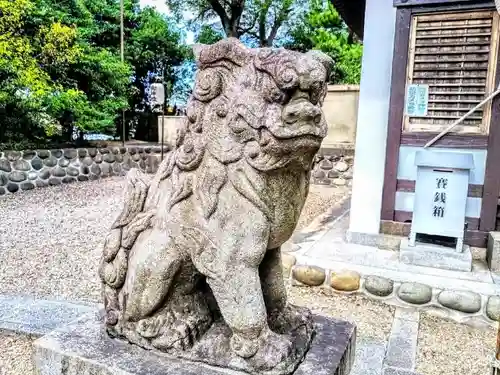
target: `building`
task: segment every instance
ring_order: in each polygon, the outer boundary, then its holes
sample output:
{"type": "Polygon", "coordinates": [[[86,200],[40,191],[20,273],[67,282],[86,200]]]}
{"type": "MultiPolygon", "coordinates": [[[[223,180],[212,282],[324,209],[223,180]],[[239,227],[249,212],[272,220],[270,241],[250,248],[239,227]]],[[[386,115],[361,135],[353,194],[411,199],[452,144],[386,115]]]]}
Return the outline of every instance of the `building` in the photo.
{"type": "MultiPolygon", "coordinates": [[[[355,33],[363,38],[364,50],[359,103],[350,223],[348,237],[353,242],[369,244],[379,241],[382,235],[407,235],[410,231],[413,213],[416,174],[415,155],[428,142],[457,119],[461,117],[499,86],[500,76],[497,72],[499,59],[498,52],[499,15],[493,1],[471,0],[331,0],[355,33]],[[428,89],[426,115],[407,115],[407,89],[415,83],[428,89]]],[[[500,97],[498,95],[427,149],[435,151],[472,154],[475,167],[471,170],[465,209],[466,223],[465,244],[478,247],[486,247],[489,233],[497,229],[497,216],[500,185],[500,97]]]]}

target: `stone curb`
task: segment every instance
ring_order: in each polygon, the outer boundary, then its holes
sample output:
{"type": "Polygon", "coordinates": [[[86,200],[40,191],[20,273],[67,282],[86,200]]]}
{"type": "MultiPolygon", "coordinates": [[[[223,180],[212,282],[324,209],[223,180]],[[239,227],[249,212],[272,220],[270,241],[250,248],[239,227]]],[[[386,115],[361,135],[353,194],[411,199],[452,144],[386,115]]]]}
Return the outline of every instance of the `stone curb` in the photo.
{"type": "Polygon", "coordinates": [[[52,331],[58,327],[63,326],[86,314],[97,312],[100,306],[91,304],[85,305],[66,301],[52,300],[42,300],[29,297],[13,296],[0,295],[0,331],[7,333],[13,333],[30,335],[35,336],[42,336],[52,331]]]}
{"type": "Polygon", "coordinates": [[[441,317],[450,319],[459,323],[475,326],[485,326],[496,327],[500,316],[500,296],[491,296],[483,295],[470,291],[460,291],[449,289],[434,288],[421,283],[396,281],[383,277],[371,275],[363,275],[358,272],[347,269],[335,270],[327,269],[314,265],[307,265],[302,259],[291,254],[286,254],[286,261],[288,266],[284,267],[285,277],[292,285],[308,287],[320,287],[327,288],[341,294],[360,294],[387,304],[407,308],[414,308],[432,313],[441,317]]]}

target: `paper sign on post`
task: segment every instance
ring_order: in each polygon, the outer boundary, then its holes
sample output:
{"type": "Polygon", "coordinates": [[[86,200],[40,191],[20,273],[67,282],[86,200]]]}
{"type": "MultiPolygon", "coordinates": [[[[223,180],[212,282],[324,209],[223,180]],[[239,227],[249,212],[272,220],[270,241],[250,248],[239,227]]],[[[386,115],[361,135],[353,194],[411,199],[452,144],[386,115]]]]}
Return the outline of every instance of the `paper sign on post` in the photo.
{"type": "Polygon", "coordinates": [[[405,110],[406,115],[412,117],[423,117],[427,116],[428,108],[429,85],[413,84],[409,84],[407,90],[405,110]]]}

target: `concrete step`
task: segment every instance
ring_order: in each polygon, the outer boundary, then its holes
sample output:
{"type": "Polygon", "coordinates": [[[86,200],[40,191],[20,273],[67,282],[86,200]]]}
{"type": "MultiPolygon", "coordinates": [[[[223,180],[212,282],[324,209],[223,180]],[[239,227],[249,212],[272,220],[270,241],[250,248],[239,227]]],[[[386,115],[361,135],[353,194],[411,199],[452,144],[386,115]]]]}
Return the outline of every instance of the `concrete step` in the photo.
{"type": "Polygon", "coordinates": [[[99,305],[73,303],[68,301],[48,300],[35,299],[28,296],[16,296],[0,295],[0,331],[40,336],[45,335],[60,326],[65,325],[83,315],[92,312],[98,312],[99,305]]]}

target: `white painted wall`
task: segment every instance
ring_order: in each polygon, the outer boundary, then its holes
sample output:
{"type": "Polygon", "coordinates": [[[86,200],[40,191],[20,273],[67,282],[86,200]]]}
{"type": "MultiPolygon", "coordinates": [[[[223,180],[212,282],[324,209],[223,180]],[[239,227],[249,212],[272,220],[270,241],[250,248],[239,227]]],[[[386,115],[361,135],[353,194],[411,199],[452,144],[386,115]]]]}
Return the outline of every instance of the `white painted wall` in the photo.
{"type": "Polygon", "coordinates": [[[380,218],[384,175],[386,144],[391,80],[396,14],[396,10],[393,6],[393,0],[367,0],[365,12],[364,43],[357,127],[351,210],[349,231],[373,234],[379,233],[380,218]]]}
{"type": "MultiPolygon", "coordinates": [[[[428,150],[439,152],[466,153],[469,153],[473,155],[474,164],[474,168],[471,170],[469,183],[472,184],[483,185],[484,183],[486,163],[487,151],[482,149],[464,149],[431,147],[428,150]]],[[[417,172],[417,168],[415,164],[415,153],[419,150],[423,150],[423,147],[409,146],[400,146],[398,163],[397,178],[401,180],[416,180],[417,172]]]]}

